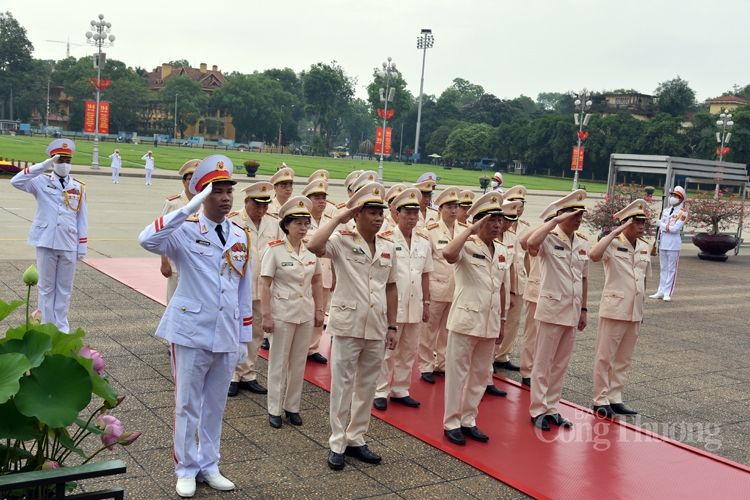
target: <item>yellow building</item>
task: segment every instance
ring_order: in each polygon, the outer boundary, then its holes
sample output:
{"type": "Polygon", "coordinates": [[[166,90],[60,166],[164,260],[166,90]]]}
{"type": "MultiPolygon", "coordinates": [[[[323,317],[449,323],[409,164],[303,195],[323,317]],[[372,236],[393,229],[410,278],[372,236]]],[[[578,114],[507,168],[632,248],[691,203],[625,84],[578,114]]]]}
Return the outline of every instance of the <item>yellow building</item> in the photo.
{"type": "Polygon", "coordinates": [[[749,101],[736,96],[731,95],[729,96],[723,96],[711,99],[707,99],[706,101],[709,105],[709,112],[715,115],[720,114],[726,110],[733,110],[740,106],[746,105],[749,101]]]}
{"type": "Polygon", "coordinates": [[[599,113],[603,116],[613,115],[623,111],[630,113],[635,118],[643,121],[647,121],[659,112],[656,102],[653,96],[639,93],[611,93],[602,95],[602,100],[592,106],[591,111],[599,113]]]}

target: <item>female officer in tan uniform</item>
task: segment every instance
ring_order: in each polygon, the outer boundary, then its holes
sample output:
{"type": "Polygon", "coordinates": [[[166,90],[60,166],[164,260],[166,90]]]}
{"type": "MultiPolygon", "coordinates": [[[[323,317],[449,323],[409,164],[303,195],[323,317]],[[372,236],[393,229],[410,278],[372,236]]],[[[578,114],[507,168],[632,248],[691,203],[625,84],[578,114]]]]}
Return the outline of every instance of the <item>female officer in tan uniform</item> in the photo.
{"type": "Polygon", "coordinates": [[[268,375],[268,408],[270,426],[280,428],[282,424],[281,413],[282,408],[293,425],[303,425],[299,412],[306,357],[313,326],[322,326],[325,306],[322,302],[321,267],[318,258],[307,249],[304,240],[310,224],[311,201],[301,195],[287,201],[279,211],[281,229],[286,234],[283,239],[270,242],[261,259],[261,284],[260,288],[263,330],[269,333],[270,345],[268,375]],[[287,386],[284,393],[285,381],[287,386]]]}

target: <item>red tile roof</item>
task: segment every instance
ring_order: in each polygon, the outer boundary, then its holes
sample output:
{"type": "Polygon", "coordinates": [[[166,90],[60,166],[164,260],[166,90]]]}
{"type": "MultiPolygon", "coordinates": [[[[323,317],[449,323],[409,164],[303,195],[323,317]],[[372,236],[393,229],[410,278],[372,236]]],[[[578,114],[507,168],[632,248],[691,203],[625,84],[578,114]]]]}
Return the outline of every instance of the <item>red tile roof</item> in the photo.
{"type": "Polygon", "coordinates": [[[739,97],[732,95],[729,96],[721,96],[716,98],[708,99],[707,98],[706,102],[731,102],[743,104],[747,104],[749,101],[739,97]]]}
{"type": "Polygon", "coordinates": [[[147,74],[147,80],[150,88],[160,88],[164,86],[169,79],[178,76],[188,76],[194,81],[199,82],[204,90],[214,90],[222,86],[227,81],[221,72],[208,69],[204,72],[197,68],[181,67],[172,69],[171,73],[163,79],[161,78],[162,72],[162,67],[160,66],[147,74]]]}

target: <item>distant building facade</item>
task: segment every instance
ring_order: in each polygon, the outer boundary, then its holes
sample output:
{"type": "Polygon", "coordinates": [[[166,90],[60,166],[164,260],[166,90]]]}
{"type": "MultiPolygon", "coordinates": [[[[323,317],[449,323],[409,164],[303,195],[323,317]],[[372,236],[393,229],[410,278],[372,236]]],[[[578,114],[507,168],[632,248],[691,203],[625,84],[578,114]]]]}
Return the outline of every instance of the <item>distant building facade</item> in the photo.
{"type": "Polygon", "coordinates": [[[749,101],[733,95],[723,96],[706,100],[709,106],[709,112],[712,114],[720,114],[725,110],[729,110],[731,111],[741,106],[747,105],[749,101]]]}
{"type": "Polygon", "coordinates": [[[623,111],[630,113],[635,118],[646,122],[660,112],[655,97],[650,95],[637,93],[608,93],[602,95],[600,100],[591,107],[591,112],[598,113],[604,116],[613,115],[623,111]]]}

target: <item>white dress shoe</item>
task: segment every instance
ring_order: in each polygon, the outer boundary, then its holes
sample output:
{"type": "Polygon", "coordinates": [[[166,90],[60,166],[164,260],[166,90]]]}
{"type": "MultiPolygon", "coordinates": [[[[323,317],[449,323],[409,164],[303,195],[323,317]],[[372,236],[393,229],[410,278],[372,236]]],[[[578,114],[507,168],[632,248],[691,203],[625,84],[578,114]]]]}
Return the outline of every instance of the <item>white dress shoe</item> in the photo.
{"type": "Polygon", "coordinates": [[[192,478],[178,478],[176,486],[176,491],[179,496],[188,498],[194,496],[196,489],[196,479],[191,477],[192,478]]]}
{"type": "Polygon", "coordinates": [[[664,296],[663,299],[663,301],[670,302],[672,300],[671,297],[672,296],[664,296]]]}
{"type": "Polygon", "coordinates": [[[665,296],[663,294],[657,293],[650,296],[649,297],[649,298],[656,299],[661,299],[665,296]]]}
{"type": "Polygon", "coordinates": [[[218,490],[223,491],[229,491],[235,489],[235,484],[217,472],[217,473],[210,475],[198,475],[196,479],[199,482],[206,482],[211,487],[218,490]]]}

